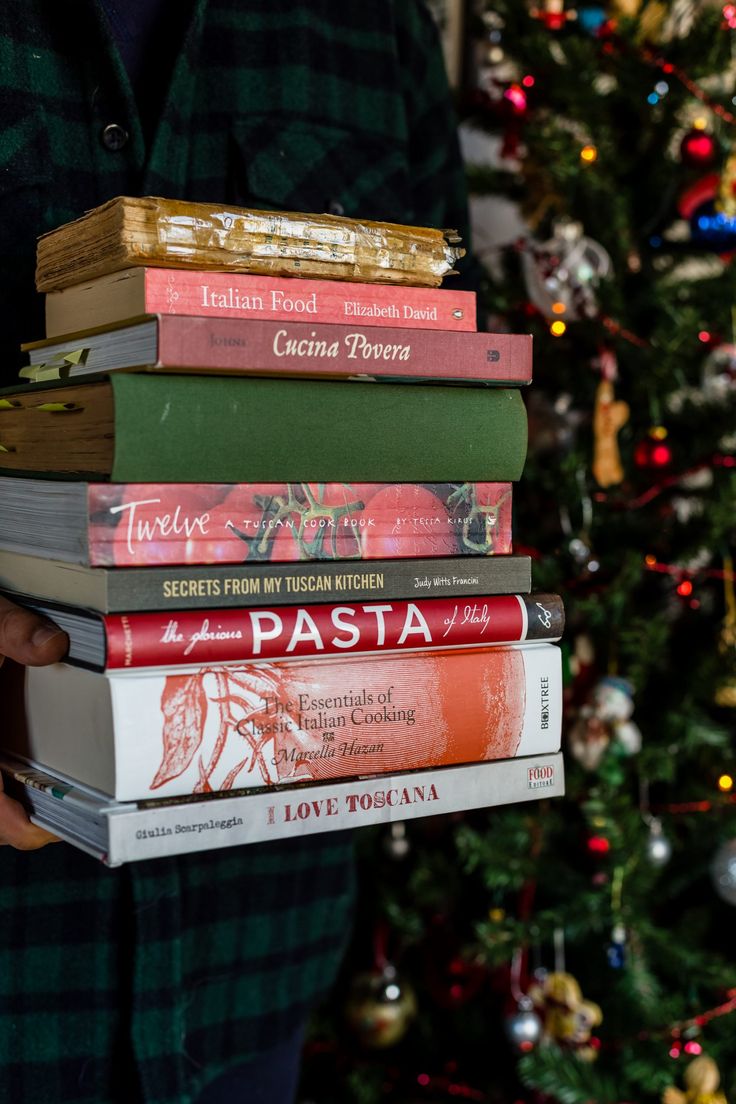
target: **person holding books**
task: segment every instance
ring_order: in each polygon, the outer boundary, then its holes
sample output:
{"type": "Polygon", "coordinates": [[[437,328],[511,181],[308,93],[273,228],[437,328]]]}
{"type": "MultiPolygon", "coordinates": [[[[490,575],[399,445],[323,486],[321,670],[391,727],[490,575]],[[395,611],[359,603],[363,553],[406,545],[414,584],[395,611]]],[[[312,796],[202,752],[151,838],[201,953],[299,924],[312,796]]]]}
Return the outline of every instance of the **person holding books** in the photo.
{"type": "MultiPolygon", "coordinates": [[[[3,371],[18,361],[19,343],[43,336],[43,303],[33,284],[36,236],[117,195],[157,195],[223,203],[332,213],[466,230],[463,173],[436,31],[421,0],[301,3],[290,0],[82,0],[60,5],[41,0],[7,0],[0,15],[3,94],[0,98],[0,224],[3,371]]],[[[49,840],[5,794],[0,805],[0,897],[0,925],[5,933],[0,1024],[1,1101],[47,1104],[220,1104],[241,1101],[287,1104],[294,1096],[303,1026],[310,1010],[332,983],[349,931],[353,892],[350,840],[338,834],[137,864],[111,871],[66,845],[42,846],[49,840]]],[[[52,625],[0,602],[0,653],[17,663],[50,663],[64,654],[65,638],[52,625]]],[[[5,691],[19,684],[11,662],[4,667],[5,691]]]]}

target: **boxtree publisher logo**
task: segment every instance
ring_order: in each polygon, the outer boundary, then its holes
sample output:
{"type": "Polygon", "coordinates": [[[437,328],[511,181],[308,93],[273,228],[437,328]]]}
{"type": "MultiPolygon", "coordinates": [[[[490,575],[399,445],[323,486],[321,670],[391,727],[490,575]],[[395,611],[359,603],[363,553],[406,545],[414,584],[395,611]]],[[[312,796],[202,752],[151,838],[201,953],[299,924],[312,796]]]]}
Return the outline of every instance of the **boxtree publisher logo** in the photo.
{"type": "Polygon", "coordinates": [[[555,769],[553,765],[546,764],[527,767],[527,774],[528,788],[536,790],[543,788],[551,788],[554,784],[555,769]]]}

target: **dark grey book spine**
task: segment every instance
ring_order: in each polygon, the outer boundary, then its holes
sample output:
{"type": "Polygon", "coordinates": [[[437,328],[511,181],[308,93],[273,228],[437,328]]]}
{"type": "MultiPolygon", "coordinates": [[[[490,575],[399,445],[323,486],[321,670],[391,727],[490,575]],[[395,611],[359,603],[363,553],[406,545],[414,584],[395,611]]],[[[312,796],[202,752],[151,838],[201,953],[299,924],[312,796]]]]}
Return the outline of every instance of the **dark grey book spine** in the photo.
{"type": "Polygon", "coordinates": [[[436,559],[333,562],[261,563],[215,567],[200,566],[168,568],[90,569],[95,572],[105,571],[107,584],[106,612],[130,612],[161,609],[183,609],[292,604],[305,601],[320,602],[408,599],[414,597],[456,597],[514,593],[525,594],[531,590],[531,559],[526,556],[497,556],[436,559]]]}
{"type": "Polygon", "coordinates": [[[526,609],[528,627],[525,639],[529,641],[540,640],[557,640],[563,635],[565,621],[565,613],[561,597],[555,594],[543,593],[535,593],[530,595],[525,595],[523,599],[526,609]]]}

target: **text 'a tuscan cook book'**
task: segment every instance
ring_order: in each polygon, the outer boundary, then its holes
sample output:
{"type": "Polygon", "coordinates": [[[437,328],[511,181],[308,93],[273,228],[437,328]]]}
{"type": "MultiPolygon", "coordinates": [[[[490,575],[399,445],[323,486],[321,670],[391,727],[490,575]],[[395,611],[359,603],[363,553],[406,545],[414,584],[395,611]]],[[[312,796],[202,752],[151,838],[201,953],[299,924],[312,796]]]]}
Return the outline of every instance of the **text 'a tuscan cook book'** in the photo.
{"type": "Polygon", "coordinates": [[[512,552],[512,485],[508,483],[185,483],[181,484],[127,483],[119,484],[0,476],[0,548],[92,566],[138,566],[306,561],[344,561],[430,557],[493,556],[512,552]]]}

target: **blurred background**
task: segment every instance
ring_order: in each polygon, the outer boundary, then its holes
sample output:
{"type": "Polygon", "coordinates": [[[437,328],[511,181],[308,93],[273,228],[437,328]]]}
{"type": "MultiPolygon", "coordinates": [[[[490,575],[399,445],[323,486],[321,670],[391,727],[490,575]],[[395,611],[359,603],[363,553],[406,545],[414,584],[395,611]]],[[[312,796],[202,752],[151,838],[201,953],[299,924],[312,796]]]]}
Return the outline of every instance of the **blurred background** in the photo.
{"type": "Polygon", "coordinates": [[[300,1100],[305,1104],[436,1104],[454,1099],[496,1104],[710,1104],[736,1101],[736,800],[733,732],[736,715],[736,600],[733,562],[736,447],[735,245],[736,241],[736,5],[699,0],[622,0],[572,5],[565,0],[449,0],[432,5],[442,35],[471,195],[473,249],[481,270],[483,329],[534,333],[536,378],[529,393],[530,456],[515,498],[515,550],[534,557],[534,588],[562,593],[569,618],[563,644],[567,701],[564,740],[568,775],[567,798],[410,823],[360,835],[360,900],[355,931],[338,989],[316,1018],[307,1049],[300,1100]]]}

